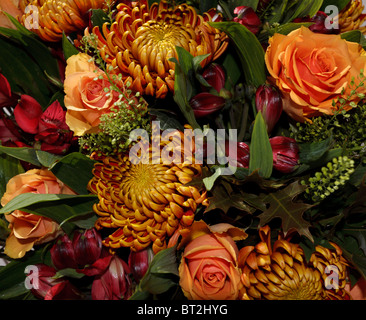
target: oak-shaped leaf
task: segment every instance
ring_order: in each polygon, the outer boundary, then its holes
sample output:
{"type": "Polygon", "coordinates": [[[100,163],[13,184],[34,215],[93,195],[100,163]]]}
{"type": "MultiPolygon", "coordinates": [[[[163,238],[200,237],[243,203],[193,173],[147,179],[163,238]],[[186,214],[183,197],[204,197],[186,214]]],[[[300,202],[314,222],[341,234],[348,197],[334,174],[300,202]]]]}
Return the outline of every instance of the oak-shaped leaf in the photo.
{"type": "Polygon", "coordinates": [[[226,215],[230,208],[236,208],[242,211],[249,212],[247,213],[252,213],[256,210],[245,201],[245,197],[242,193],[238,191],[234,191],[229,183],[223,182],[215,186],[212,191],[212,197],[209,197],[209,206],[206,208],[205,213],[213,210],[218,209],[222,210],[226,215]]]}
{"type": "Polygon", "coordinates": [[[304,191],[306,187],[301,185],[297,180],[285,188],[275,192],[263,195],[262,198],[263,203],[266,204],[267,209],[259,215],[260,221],[259,225],[260,227],[266,224],[275,218],[280,218],[282,221],[282,228],[285,235],[290,231],[295,230],[301,235],[308,237],[313,242],[314,240],[308,228],[312,225],[302,217],[304,212],[314,206],[303,202],[296,202],[295,198],[304,191]]]}

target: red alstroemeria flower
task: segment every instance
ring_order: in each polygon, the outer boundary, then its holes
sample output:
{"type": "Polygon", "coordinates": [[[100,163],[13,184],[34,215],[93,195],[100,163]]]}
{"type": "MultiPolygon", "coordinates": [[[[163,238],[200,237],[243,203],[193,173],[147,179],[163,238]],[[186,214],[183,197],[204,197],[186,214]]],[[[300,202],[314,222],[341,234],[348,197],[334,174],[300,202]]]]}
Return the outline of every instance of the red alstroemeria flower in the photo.
{"type": "Polygon", "coordinates": [[[42,109],[40,104],[32,97],[28,95],[21,95],[21,99],[17,105],[14,110],[14,116],[16,121],[18,125],[23,131],[27,133],[34,134],[38,133],[38,127],[40,118],[42,114],[42,109]]]}

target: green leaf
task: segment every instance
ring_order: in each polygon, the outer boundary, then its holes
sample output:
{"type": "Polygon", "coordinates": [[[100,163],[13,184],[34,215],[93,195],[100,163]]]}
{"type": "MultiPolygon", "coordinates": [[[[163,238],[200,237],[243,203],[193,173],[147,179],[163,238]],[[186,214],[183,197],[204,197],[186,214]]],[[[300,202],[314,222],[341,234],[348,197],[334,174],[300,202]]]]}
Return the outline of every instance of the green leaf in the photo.
{"type": "Polygon", "coordinates": [[[66,33],[63,33],[62,40],[62,45],[64,56],[66,60],[72,56],[78,54],[79,52],[76,48],[69,40],[65,34],[66,33]]]}
{"type": "Polygon", "coordinates": [[[277,30],[276,28],[276,33],[286,35],[293,31],[298,29],[302,26],[309,27],[315,23],[310,22],[306,22],[304,23],[288,23],[278,26],[277,30]]]}
{"type": "Polygon", "coordinates": [[[324,0],[300,0],[294,8],[289,10],[283,22],[286,23],[292,21],[298,17],[303,17],[308,16],[313,17],[319,10],[322,5],[323,1],[324,0]]]}
{"type": "Polygon", "coordinates": [[[223,62],[223,67],[225,68],[227,76],[227,79],[225,83],[225,88],[229,90],[234,87],[237,83],[241,75],[240,67],[239,67],[238,63],[232,54],[229,53],[225,55],[225,58],[223,62]]]}
{"type": "Polygon", "coordinates": [[[361,44],[365,41],[365,37],[360,30],[351,30],[353,31],[348,31],[341,34],[341,38],[346,40],[350,42],[355,42],[361,44]]]}
{"type": "Polygon", "coordinates": [[[155,120],[160,122],[160,130],[164,131],[164,130],[173,128],[178,130],[184,132],[184,127],[181,123],[177,118],[175,114],[173,114],[166,110],[149,109],[149,114],[157,118],[155,120]]]}
{"type": "Polygon", "coordinates": [[[264,178],[268,178],[271,176],[273,168],[273,158],[272,149],[270,144],[265,122],[262,115],[260,111],[259,111],[256,117],[253,129],[250,147],[250,154],[249,171],[253,172],[258,169],[259,174],[264,178]]]}
{"type": "Polygon", "coordinates": [[[92,170],[93,170],[95,161],[92,160],[86,156],[78,152],[75,152],[65,156],[56,163],[56,164],[52,166],[51,170],[55,176],[78,194],[89,194],[87,187],[88,182],[93,178],[92,170]]]}
{"type": "Polygon", "coordinates": [[[38,215],[50,218],[58,223],[66,233],[70,234],[76,225],[73,221],[73,219],[77,219],[93,212],[93,205],[99,201],[96,195],[77,195],[55,194],[43,194],[25,193],[19,195],[14,198],[2,208],[0,209],[0,213],[9,213],[15,210],[19,210],[38,215]]]}
{"type": "Polygon", "coordinates": [[[323,0],[322,6],[321,6],[320,10],[324,12],[325,11],[327,6],[332,5],[338,8],[339,12],[340,11],[346,7],[346,5],[352,0],[323,0]]]}
{"type": "Polygon", "coordinates": [[[3,36],[0,36],[0,46],[2,52],[0,56],[0,68],[2,73],[8,80],[13,91],[28,94],[35,98],[41,105],[45,109],[50,98],[53,94],[53,92],[50,88],[50,83],[45,75],[44,70],[34,61],[34,57],[29,55],[26,48],[19,48],[19,45],[13,43],[3,36]]]}
{"type": "Polygon", "coordinates": [[[19,148],[8,147],[0,146],[0,153],[4,153],[10,156],[20,160],[25,161],[37,166],[42,167],[48,167],[52,166],[55,162],[61,158],[61,156],[56,155],[43,151],[25,147],[19,148]]]}
{"type": "Polygon", "coordinates": [[[262,202],[266,204],[267,208],[263,213],[259,215],[260,221],[259,225],[263,226],[275,218],[280,218],[282,221],[282,227],[285,235],[291,230],[296,230],[300,235],[304,235],[312,241],[314,240],[308,228],[312,225],[309,222],[305,221],[302,216],[305,211],[314,206],[312,205],[301,202],[294,202],[294,198],[305,190],[306,187],[301,185],[297,180],[285,188],[275,192],[262,195],[262,202]]]}
{"type": "Polygon", "coordinates": [[[0,154],[0,199],[1,199],[6,190],[6,186],[9,180],[16,175],[21,174],[19,173],[24,173],[24,170],[19,161],[5,154],[0,154]]]}
{"type": "Polygon", "coordinates": [[[271,26],[274,23],[280,23],[283,17],[286,12],[287,7],[289,0],[282,0],[278,6],[273,6],[271,17],[268,21],[271,26]]]}
{"type": "Polygon", "coordinates": [[[22,25],[13,17],[5,13],[12,22],[15,25],[16,29],[0,28],[0,34],[7,36],[9,40],[18,44],[21,45],[22,49],[28,53],[42,69],[45,75],[47,74],[54,78],[60,80],[60,75],[58,66],[56,58],[52,54],[49,48],[32,32],[27,29],[22,25]]]}
{"type": "Polygon", "coordinates": [[[320,142],[313,142],[309,143],[299,144],[300,153],[299,154],[301,163],[306,163],[306,164],[317,161],[318,160],[330,149],[333,142],[332,136],[320,142]]]}
{"type": "Polygon", "coordinates": [[[76,279],[80,279],[84,277],[86,275],[84,274],[76,271],[78,270],[71,268],[64,268],[66,269],[58,270],[56,273],[53,277],[53,279],[57,279],[65,277],[76,279]]]}
{"type": "Polygon", "coordinates": [[[244,26],[235,22],[210,22],[209,24],[213,27],[225,32],[230,38],[236,46],[241,62],[244,75],[247,83],[257,87],[266,82],[266,71],[264,59],[264,51],[256,36],[244,26]]]}
{"type": "Polygon", "coordinates": [[[156,254],[154,258],[151,262],[147,271],[143,278],[141,280],[134,294],[130,298],[130,300],[134,300],[145,299],[151,295],[161,294],[167,291],[172,287],[177,285],[179,279],[178,266],[176,254],[176,246],[170,248],[162,250],[156,254]]]}
{"type": "Polygon", "coordinates": [[[174,57],[169,60],[175,63],[175,72],[174,95],[174,101],[176,102],[189,124],[195,129],[200,127],[195,118],[194,113],[191,106],[190,107],[189,100],[192,98],[194,90],[189,75],[190,74],[194,73],[193,68],[193,56],[183,48],[176,46],[176,50],[178,55],[179,62],[174,57]]]}
{"type": "Polygon", "coordinates": [[[21,24],[16,18],[9,14],[5,12],[4,13],[11,22],[13,23],[17,30],[21,32],[22,34],[30,36],[35,37],[35,35],[34,33],[30,31],[21,24]]]}
{"type": "Polygon", "coordinates": [[[24,283],[26,275],[25,271],[27,266],[36,264],[41,263],[45,263],[51,259],[49,253],[45,256],[42,248],[35,251],[29,251],[26,257],[21,259],[14,260],[12,261],[4,267],[0,269],[0,299],[9,298],[8,290],[13,290],[14,296],[18,294],[21,287],[24,283]]]}
{"type": "Polygon", "coordinates": [[[110,22],[110,20],[107,13],[101,9],[92,9],[92,13],[91,20],[93,27],[96,26],[98,26],[102,31],[103,25],[104,23],[109,22],[110,22]]]}
{"type": "Polygon", "coordinates": [[[216,186],[212,191],[212,197],[209,198],[209,206],[205,209],[205,213],[218,209],[223,211],[226,215],[230,208],[236,208],[239,210],[246,212],[253,213],[255,210],[246,203],[246,197],[240,192],[234,192],[230,184],[225,184],[223,183],[216,186]]]}

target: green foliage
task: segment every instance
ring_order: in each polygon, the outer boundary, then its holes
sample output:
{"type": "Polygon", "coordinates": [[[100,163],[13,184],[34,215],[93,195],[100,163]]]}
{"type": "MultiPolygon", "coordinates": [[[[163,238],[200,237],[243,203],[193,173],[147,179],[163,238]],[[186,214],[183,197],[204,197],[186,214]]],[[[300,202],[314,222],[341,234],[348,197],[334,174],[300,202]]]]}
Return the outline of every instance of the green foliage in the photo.
{"type": "Polygon", "coordinates": [[[259,169],[259,174],[265,178],[269,178],[271,176],[273,168],[273,157],[272,150],[267,132],[266,125],[261,112],[258,112],[255,120],[250,147],[250,155],[249,170],[252,172],[259,169]]]}
{"type": "Polygon", "coordinates": [[[216,22],[214,23],[210,23],[211,26],[223,31],[228,35],[235,45],[238,51],[245,79],[248,85],[252,85],[256,87],[266,82],[266,72],[264,58],[264,51],[256,36],[244,26],[235,22],[216,22]]]}
{"type": "Polygon", "coordinates": [[[87,187],[88,182],[93,178],[92,170],[95,162],[88,157],[78,152],[74,152],[65,156],[54,164],[50,169],[55,176],[61,181],[78,194],[83,195],[89,194],[87,187]]]}
{"type": "Polygon", "coordinates": [[[336,191],[343,187],[348,180],[354,171],[354,160],[350,159],[346,156],[334,158],[331,162],[328,162],[326,166],[322,167],[320,171],[316,172],[314,176],[310,177],[307,183],[304,179],[302,182],[303,185],[307,185],[306,194],[307,198],[312,200],[315,203],[323,200],[336,191]]]}
{"type": "Polygon", "coordinates": [[[275,218],[280,218],[282,222],[282,228],[285,235],[291,230],[297,230],[298,233],[305,236],[313,242],[313,237],[309,230],[311,224],[303,218],[303,213],[313,206],[300,201],[295,201],[295,198],[305,191],[305,187],[300,185],[299,181],[295,181],[283,189],[268,194],[264,194],[261,198],[262,202],[267,205],[267,209],[259,215],[260,221],[260,226],[263,226],[275,218]]]}
{"type": "Polygon", "coordinates": [[[187,51],[183,47],[176,46],[177,56],[178,54],[178,59],[172,58],[169,60],[175,63],[175,71],[174,94],[174,101],[176,102],[185,118],[192,127],[194,129],[201,128],[197,122],[192,108],[189,103],[190,99],[197,93],[195,84],[199,83],[197,76],[198,73],[201,68],[200,63],[209,55],[205,55],[194,57],[187,51]]]}
{"type": "Polygon", "coordinates": [[[95,133],[87,134],[79,138],[79,143],[82,149],[86,150],[90,154],[94,152],[98,153],[99,155],[103,154],[109,156],[111,156],[128,151],[132,142],[129,137],[131,132],[135,129],[143,129],[150,133],[151,129],[150,120],[147,108],[139,106],[135,107],[128,105],[124,105],[124,106],[115,111],[101,116],[101,122],[99,126],[101,132],[95,133]]]}
{"type": "Polygon", "coordinates": [[[179,279],[178,268],[178,264],[176,254],[176,246],[163,250],[157,253],[154,258],[151,262],[147,271],[143,278],[141,280],[133,295],[130,298],[130,300],[137,300],[146,299],[153,295],[158,295],[164,293],[173,287],[177,286],[179,279]]]}
{"type": "Polygon", "coordinates": [[[31,32],[24,27],[14,18],[9,15],[7,15],[17,29],[11,29],[0,27],[0,46],[2,51],[0,57],[0,72],[6,77],[10,84],[13,92],[30,95],[36,99],[41,105],[43,109],[47,108],[52,97],[55,93],[59,91],[59,87],[54,85],[60,82],[60,76],[56,59],[52,55],[50,49],[31,32]]]}
{"type": "Polygon", "coordinates": [[[334,148],[342,148],[346,150],[350,150],[353,155],[358,157],[366,154],[365,142],[366,130],[364,125],[366,120],[366,105],[361,105],[347,112],[342,112],[335,116],[323,116],[312,118],[312,123],[297,123],[295,128],[293,125],[291,128],[291,136],[297,140],[300,143],[319,142],[331,137],[334,139],[334,148]]]}
{"type": "Polygon", "coordinates": [[[283,1],[279,0],[272,0],[264,11],[260,13],[261,18],[270,24],[277,23],[284,24],[290,22],[298,17],[303,17],[308,16],[313,17],[323,4],[323,0],[299,0],[291,1],[287,0],[283,1]]]}
{"type": "Polygon", "coordinates": [[[82,219],[85,226],[85,220],[89,218],[89,228],[93,227],[95,220],[93,210],[93,206],[98,200],[97,196],[93,195],[77,195],[55,194],[45,194],[23,193],[14,198],[2,208],[0,209],[0,213],[5,214],[18,210],[50,218],[58,223],[66,233],[70,234],[78,225],[78,220],[82,219]]]}

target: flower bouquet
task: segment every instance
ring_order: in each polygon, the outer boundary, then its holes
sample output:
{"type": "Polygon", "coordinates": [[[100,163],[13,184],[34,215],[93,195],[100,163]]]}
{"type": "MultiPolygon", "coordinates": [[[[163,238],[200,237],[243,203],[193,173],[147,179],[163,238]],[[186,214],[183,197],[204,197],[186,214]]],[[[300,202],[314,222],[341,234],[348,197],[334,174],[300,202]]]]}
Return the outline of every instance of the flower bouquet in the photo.
{"type": "Polygon", "coordinates": [[[214,0],[171,1],[73,0],[1,0],[0,33],[0,251],[0,299],[168,300],[334,300],[363,299],[365,295],[366,259],[366,106],[365,93],[366,46],[363,7],[361,0],[214,0]]]}

